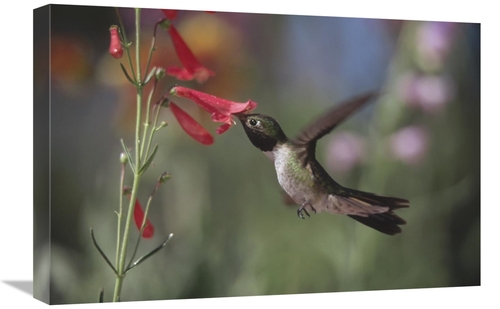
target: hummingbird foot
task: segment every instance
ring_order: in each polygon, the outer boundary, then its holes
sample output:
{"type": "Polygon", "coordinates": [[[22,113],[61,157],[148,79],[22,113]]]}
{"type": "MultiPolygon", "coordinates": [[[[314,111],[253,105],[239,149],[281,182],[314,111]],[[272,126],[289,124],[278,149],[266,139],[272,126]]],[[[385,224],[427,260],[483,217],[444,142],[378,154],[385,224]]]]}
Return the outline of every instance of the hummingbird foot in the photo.
{"type": "Polygon", "coordinates": [[[300,206],[297,210],[297,214],[299,218],[304,219],[303,211],[309,218],[310,216],[306,208],[308,205],[316,214],[316,209],[308,202],[304,202],[301,207],[300,206]]]}

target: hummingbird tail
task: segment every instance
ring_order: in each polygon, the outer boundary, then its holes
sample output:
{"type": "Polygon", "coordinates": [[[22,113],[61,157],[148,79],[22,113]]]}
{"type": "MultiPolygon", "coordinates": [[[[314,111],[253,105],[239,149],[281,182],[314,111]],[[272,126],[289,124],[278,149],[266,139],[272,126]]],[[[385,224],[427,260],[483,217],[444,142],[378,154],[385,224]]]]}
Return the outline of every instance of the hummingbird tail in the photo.
{"type": "Polygon", "coordinates": [[[393,210],[409,207],[409,201],[405,199],[393,197],[381,196],[375,194],[354,190],[353,189],[354,197],[372,205],[375,205],[389,208],[388,211],[381,213],[375,213],[365,216],[361,216],[348,214],[348,216],[363,224],[383,233],[390,235],[394,235],[402,232],[400,225],[406,224],[406,221],[394,213],[393,210]]]}
{"type": "Polygon", "coordinates": [[[347,215],[350,217],[361,223],[374,229],[385,234],[394,235],[402,232],[401,228],[398,226],[406,223],[407,222],[395,214],[391,210],[385,213],[368,215],[367,217],[358,216],[354,215],[347,215]]]}

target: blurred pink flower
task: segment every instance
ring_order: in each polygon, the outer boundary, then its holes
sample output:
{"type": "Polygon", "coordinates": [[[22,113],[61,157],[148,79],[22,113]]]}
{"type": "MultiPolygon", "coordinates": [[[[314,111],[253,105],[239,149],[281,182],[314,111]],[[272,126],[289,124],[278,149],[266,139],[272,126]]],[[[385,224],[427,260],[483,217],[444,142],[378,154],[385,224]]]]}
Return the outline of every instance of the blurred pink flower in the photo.
{"type": "Polygon", "coordinates": [[[342,173],[346,173],[356,166],[363,162],[365,155],[365,141],[363,137],[354,133],[344,132],[338,132],[330,141],[328,147],[328,158],[327,163],[330,169],[336,172],[342,173]]]}
{"type": "Polygon", "coordinates": [[[418,31],[417,36],[417,43],[416,47],[420,58],[421,64],[430,69],[441,68],[450,50],[458,24],[450,22],[425,22],[418,31]]]}
{"type": "Polygon", "coordinates": [[[395,158],[407,164],[413,165],[420,163],[425,156],[428,149],[429,139],[429,135],[427,129],[419,126],[408,126],[394,133],[390,138],[389,144],[391,155],[395,158]]]}
{"type": "Polygon", "coordinates": [[[398,88],[400,97],[404,102],[410,106],[419,108],[426,112],[433,113],[441,112],[445,107],[454,97],[454,85],[452,80],[446,75],[421,75],[411,72],[404,75],[400,80],[398,88]]]}
{"type": "Polygon", "coordinates": [[[451,100],[453,96],[453,92],[452,81],[445,76],[427,76],[420,78],[416,86],[419,99],[420,106],[424,111],[433,113],[434,112],[439,112],[443,110],[445,105],[451,100]]]}

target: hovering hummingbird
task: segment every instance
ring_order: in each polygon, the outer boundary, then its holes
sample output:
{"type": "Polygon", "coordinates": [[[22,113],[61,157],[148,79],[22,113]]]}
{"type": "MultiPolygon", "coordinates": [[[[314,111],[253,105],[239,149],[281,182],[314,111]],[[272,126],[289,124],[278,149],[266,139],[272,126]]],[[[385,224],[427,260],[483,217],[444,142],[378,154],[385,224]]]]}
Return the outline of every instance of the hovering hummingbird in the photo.
{"type": "Polygon", "coordinates": [[[291,201],[300,206],[297,210],[297,215],[304,220],[304,213],[310,218],[309,211],[316,213],[327,212],[334,214],[345,214],[363,224],[389,235],[394,235],[401,232],[399,225],[406,224],[405,220],[396,215],[393,211],[399,208],[409,207],[409,201],[405,199],[378,195],[344,187],[332,179],[316,159],[315,154],[316,143],[319,139],[327,134],[347,117],[366,103],[378,95],[374,92],[370,92],[346,102],[329,110],[302,130],[295,139],[289,139],[285,134],[276,120],[269,116],[260,114],[234,114],[239,118],[250,141],[274,162],[279,184],[286,191],[285,200],[291,201]]]}

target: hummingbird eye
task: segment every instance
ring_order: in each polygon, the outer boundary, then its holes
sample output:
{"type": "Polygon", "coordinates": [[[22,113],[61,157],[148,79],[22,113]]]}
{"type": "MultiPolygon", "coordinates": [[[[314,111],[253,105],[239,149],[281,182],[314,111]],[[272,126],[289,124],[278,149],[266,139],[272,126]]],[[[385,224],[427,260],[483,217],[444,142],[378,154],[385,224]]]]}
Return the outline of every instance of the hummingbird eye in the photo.
{"type": "Polygon", "coordinates": [[[260,122],[254,119],[250,119],[249,122],[249,123],[251,126],[255,126],[260,122]]]}

